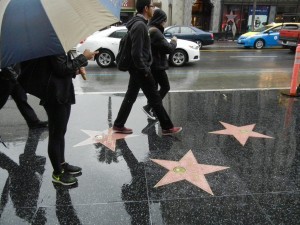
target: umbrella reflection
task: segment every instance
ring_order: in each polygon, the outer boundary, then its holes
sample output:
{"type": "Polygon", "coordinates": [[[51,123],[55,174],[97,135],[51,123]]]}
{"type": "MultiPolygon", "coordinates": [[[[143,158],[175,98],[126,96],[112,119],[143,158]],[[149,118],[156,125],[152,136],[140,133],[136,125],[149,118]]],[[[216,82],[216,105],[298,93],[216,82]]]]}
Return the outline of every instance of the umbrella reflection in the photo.
{"type": "Polygon", "coordinates": [[[0,152],[0,168],[7,170],[9,176],[7,179],[1,195],[0,216],[1,216],[10,196],[11,200],[16,211],[16,215],[26,221],[31,222],[34,216],[38,216],[39,224],[46,224],[45,211],[41,207],[37,212],[37,206],[41,184],[42,182],[42,176],[44,172],[44,167],[46,162],[46,158],[42,156],[38,156],[35,154],[38,143],[41,135],[47,129],[36,129],[34,130],[29,130],[29,132],[24,151],[24,153],[19,156],[19,165],[2,152],[0,152]]]}

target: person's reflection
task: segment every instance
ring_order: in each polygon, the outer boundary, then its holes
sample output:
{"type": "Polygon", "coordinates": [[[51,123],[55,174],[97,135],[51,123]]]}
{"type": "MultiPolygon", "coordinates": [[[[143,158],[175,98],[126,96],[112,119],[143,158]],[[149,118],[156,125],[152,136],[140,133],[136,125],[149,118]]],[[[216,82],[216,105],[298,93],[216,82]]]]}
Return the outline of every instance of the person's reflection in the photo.
{"type": "MultiPolygon", "coordinates": [[[[133,225],[140,225],[149,224],[149,207],[147,190],[147,186],[145,174],[145,167],[143,162],[139,162],[133,154],[126,143],[125,139],[121,139],[118,143],[118,148],[120,149],[124,159],[128,166],[132,177],[130,184],[124,184],[122,187],[122,199],[125,203],[125,208],[128,213],[132,218],[131,223],[133,225]]],[[[150,123],[143,129],[142,133],[147,134],[148,136],[149,150],[151,154],[155,152],[155,154],[164,153],[170,149],[172,145],[174,139],[167,137],[159,137],[156,132],[155,126],[155,122],[147,121],[150,123]]]]}
{"type": "Polygon", "coordinates": [[[80,220],[77,215],[77,213],[73,206],[71,198],[69,193],[69,189],[74,188],[76,188],[78,184],[77,184],[67,187],[55,184],[53,184],[55,189],[56,189],[56,215],[60,225],[71,225],[69,224],[76,225],[80,225],[82,224],[80,220]]]}
{"type": "Polygon", "coordinates": [[[46,158],[42,156],[38,156],[35,154],[38,143],[41,135],[47,129],[30,129],[24,151],[24,153],[19,156],[19,165],[7,156],[4,153],[0,152],[0,168],[7,170],[9,175],[1,195],[0,208],[0,217],[6,204],[8,201],[9,194],[16,210],[16,215],[21,218],[29,222],[31,222],[34,216],[38,215],[39,224],[46,224],[45,211],[40,208],[37,213],[37,206],[42,178],[45,169],[44,168],[46,162],[46,158]]]}
{"type": "Polygon", "coordinates": [[[147,195],[147,190],[145,174],[145,168],[143,163],[138,161],[133,154],[126,143],[125,139],[120,139],[118,145],[119,149],[121,149],[121,152],[130,170],[131,175],[132,179],[130,184],[124,184],[122,187],[122,199],[125,203],[125,208],[128,213],[131,217],[131,225],[140,225],[149,224],[149,207],[147,195]]]}
{"type": "Polygon", "coordinates": [[[172,146],[174,141],[178,141],[177,137],[173,136],[159,136],[156,131],[156,127],[157,121],[149,120],[148,118],[148,123],[146,127],[142,130],[142,133],[147,135],[148,137],[149,152],[160,151],[165,151],[163,152],[170,150],[172,146]]]}

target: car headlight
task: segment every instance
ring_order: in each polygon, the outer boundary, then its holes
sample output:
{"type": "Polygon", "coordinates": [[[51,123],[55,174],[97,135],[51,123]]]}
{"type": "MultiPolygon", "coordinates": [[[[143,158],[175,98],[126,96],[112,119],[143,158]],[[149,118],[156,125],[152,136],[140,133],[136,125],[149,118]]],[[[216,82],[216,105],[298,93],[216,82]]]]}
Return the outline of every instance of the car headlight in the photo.
{"type": "Polygon", "coordinates": [[[196,49],[199,49],[199,46],[197,45],[189,45],[190,48],[198,50],[196,49]]]}

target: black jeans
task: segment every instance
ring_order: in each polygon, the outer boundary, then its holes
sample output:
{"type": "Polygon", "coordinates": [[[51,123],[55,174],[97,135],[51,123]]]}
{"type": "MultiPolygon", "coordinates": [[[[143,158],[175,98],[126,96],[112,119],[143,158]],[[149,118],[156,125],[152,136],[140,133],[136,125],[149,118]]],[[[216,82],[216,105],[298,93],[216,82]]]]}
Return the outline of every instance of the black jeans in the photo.
{"type": "Polygon", "coordinates": [[[0,109],[4,106],[7,101],[7,100],[10,94],[11,95],[17,106],[20,112],[28,124],[33,124],[39,121],[39,120],[36,114],[32,108],[28,103],[27,101],[27,97],[26,93],[22,87],[17,81],[0,79],[0,109]]]}
{"type": "Polygon", "coordinates": [[[45,104],[44,107],[47,113],[48,117],[49,136],[48,147],[48,154],[55,174],[59,174],[62,170],[61,163],[65,162],[65,155],[64,157],[65,149],[65,134],[66,132],[71,110],[71,104],[45,104]]]}
{"type": "Polygon", "coordinates": [[[149,104],[154,110],[161,125],[162,129],[169,129],[174,127],[172,122],[164,108],[162,102],[162,98],[157,90],[157,86],[155,80],[151,74],[145,75],[139,73],[135,70],[130,70],[129,72],[130,76],[129,81],[128,88],[120,108],[119,112],[115,121],[114,125],[118,127],[123,127],[125,124],[131,111],[133,105],[137,98],[139,90],[141,89],[148,100],[149,104]]]}
{"type": "MultiPolygon", "coordinates": [[[[167,74],[165,70],[152,70],[152,74],[156,83],[156,88],[158,88],[158,84],[160,86],[159,93],[161,97],[161,99],[165,99],[164,98],[168,92],[169,92],[170,88],[169,80],[167,74]]],[[[148,104],[149,106],[149,101],[148,104]]]]}

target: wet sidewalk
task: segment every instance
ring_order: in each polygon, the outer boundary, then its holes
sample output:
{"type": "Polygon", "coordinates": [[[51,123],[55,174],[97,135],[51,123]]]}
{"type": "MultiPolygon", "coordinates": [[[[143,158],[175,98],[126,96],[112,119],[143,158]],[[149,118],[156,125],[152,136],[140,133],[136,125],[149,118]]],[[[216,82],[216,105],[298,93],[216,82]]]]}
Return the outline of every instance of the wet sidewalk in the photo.
{"type": "MultiPolygon", "coordinates": [[[[165,98],[164,103],[175,125],[183,126],[183,132],[173,137],[161,136],[161,130],[157,123],[148,121],[141,109],[147,100],[142,95],[138,97],[126,125],[134,130],[133,135],[115,136],[110,129],[123,99],[123,94],[85,94],[76,96],[77,102],[73,107],[66,137],[66,160],[83,168],[83,173],[78,178],[78,185],[69,189],[53,185],[51,179],[52,168],[47,153],[48,130],[28,130],[26,125],[13,102],[9,102],[0,112],[1,126],[0,135],[9,149],[0,144],[0,224],[22,225],[27,224],[108,224],[136,225],[151,224],[185,225],[248,224],[300,224],[300,128],[299,100],[283,97],[278,90],[255,90],[248,91],[172,92],[165,98]]],[[[34,105],[40,117],[45,119],[45,113],[38,105],[37,100],[30,96],[30,103],[34,105]]]]}

